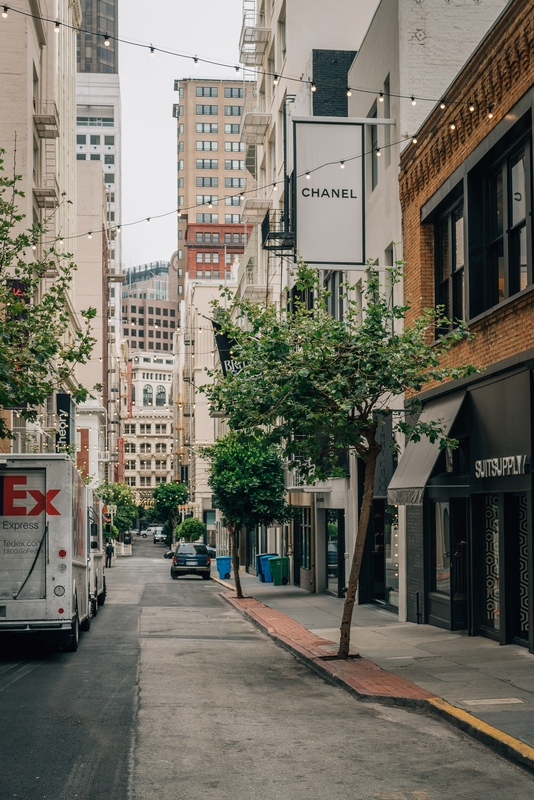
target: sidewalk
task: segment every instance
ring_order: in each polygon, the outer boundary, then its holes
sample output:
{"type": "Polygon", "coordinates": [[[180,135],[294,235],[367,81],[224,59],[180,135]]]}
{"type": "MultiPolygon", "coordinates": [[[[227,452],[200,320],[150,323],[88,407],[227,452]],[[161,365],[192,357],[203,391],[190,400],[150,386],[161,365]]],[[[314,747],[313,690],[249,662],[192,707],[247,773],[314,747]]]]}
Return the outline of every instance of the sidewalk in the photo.
{"type": "MultiPolygon", "coordinates": [[[[442,717],[510,758],[534,769],[534,657],[524,648],[512,645],[501,647],[494,641],[480,637],[469,637],[461,632],[450,632],[433,626],[399,622],[394,614],[374,606],[355,606],[351,638],[352,650],[362,657],[342,663],[329,657],[336,654],[343,600],[328,595],[308,593],[296,587],[266,584],[242,571],[241,578],[245,601],[237,601],[232,591],[222,595],[276,641],[317,672],[361,699],[394,703],[424,708],[442,717]]],[[[233,580],[218,581],[229,589],[233,588],[233,580]]]]}

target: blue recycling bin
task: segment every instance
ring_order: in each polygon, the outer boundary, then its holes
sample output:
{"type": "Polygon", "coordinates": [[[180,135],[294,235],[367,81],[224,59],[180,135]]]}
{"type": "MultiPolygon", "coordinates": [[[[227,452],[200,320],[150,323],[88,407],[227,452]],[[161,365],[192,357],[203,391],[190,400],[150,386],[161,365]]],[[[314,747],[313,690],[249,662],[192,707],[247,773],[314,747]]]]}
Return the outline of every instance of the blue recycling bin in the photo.
{"type": "Polygon", "coordinates": [[[219,574],[219,578],[223,579],[227,579],[231,577],[231,564],[232,560],[231,556],[218,556],[216,560],[217,569],[219,574]]]}
{"type": "Polygon", "coordinates": [[[259,581],[264,582],[264,577],[262,569],[262,564],[261,559],[267,557],[273,557],[277,555],[276,553],[260,553],[255,556],[255,564],[257,576],[259,581]]]}
{"type": "Polygon", "coordinates": [[[270,560],[272,557],[271,555],[261,556],[260,563],[264,582],[272,582],[273,580],[270,568],[270,560]]]}

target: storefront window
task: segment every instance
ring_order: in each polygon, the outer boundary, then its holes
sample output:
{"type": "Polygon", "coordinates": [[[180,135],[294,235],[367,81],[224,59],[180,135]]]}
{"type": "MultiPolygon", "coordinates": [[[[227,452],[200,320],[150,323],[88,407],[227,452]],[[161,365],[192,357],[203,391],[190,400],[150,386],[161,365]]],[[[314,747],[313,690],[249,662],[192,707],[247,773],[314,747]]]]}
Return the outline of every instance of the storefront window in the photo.
{"type": "Polygon", "coordinates": [[[486,567],[485,586],[485,622],[486,626],[496,631],[500,630],[499,570],[499,520],[498,497],[489,494],[485,499],[485,524],[484,528],[485,544],[485,563],[486,567]]]}
{"type": "Polygon", "coordinates": [[[464,295],[464,264],[465,260],[464,251],[464,217],[463,202],[460,202],[440,219],[436,231],[437,240],[436,261],[436,305],[442,306],[444,315],[454,320],[465,320],[464,295]]]}
{"type": "Polygon", "coordinates": [[[451,547],[450,524],[450,511],[448,502],[436,502],[435,508],[435,591],[443,594],[450,595],[451,581],[451,547]]]}
{"type": "Polygon", "coordinates": [[[311,565],[311,509],[307,507],[302,509],[302,521],[300,530],[301,538],[301,567],[309,570],[311,565]]]}

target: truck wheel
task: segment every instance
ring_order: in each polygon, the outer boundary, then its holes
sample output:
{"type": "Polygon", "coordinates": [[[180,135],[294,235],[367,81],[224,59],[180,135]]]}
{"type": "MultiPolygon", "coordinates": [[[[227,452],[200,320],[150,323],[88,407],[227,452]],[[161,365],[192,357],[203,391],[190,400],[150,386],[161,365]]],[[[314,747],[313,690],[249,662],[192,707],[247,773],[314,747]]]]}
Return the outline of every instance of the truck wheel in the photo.
{"type": "Polygon", "coordinates": [[[91,599],[91,611],[92,617],[96,617],[98,613],[98,600],[96,597],[91,599]]]}
{"type": "Polygon", "coordinates": [[[80,623],[80,630],[83,631],[90,631],[91,629],[91,611],[89,607],[89,612],[83,622],[80,623]]]}
{"type": "Polygon", "coordinates": [[[70,639],[68,643],[64,647],[65,652],[76,652],[78,648],[80,626],[79,621],[77,613],[72,624],[72,631],[70,639]]]}
{"type": "Polygon", "coordinates": [[[103,606],[106,600],[107,593],[106,584],[106,580],[104,577],[103,582],[103,590],[98,596],[98,604],[99,606],[103,606]]]}

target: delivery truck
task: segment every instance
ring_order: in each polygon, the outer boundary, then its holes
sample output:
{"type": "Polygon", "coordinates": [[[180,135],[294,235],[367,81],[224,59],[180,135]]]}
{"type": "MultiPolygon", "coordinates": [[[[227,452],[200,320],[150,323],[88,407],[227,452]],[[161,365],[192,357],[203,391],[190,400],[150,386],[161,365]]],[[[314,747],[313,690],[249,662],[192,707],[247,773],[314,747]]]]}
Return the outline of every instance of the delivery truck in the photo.
{"type": "Polygon", "coordinates": [[[98,552],[103,553],[101,515],[99,524],[99,503],[82,479],[70,457],[65,454],[7,455],[0,455],[0,634],[36,636],[69,651],[77,650],[80,630],[88,630],[91,622],[93,599],[105,599],[102,559],[98,560],[98,552]]]}

